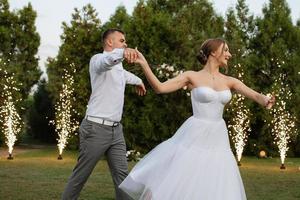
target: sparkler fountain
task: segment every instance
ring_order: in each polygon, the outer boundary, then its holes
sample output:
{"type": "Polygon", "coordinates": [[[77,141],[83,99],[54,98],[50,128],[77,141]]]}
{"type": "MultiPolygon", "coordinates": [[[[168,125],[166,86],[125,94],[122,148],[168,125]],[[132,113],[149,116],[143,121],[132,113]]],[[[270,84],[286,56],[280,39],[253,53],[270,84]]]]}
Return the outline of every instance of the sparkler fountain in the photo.
{"type": "Polygon", "coordinates": [[[77,112],[73,109],[72,102],[73,99],[74,101],[73,94],[74,90],[72,86],[73,86],[74,82],[73,76],[69,74],[69,73],[66,69],[65,72],[62,78],[64,83],[63,82],[62,89],[59,96],[59,100],[56,104],[55,109],[55,130],[59,137],[57,146],[58,146],[59,154],[58,159],[61,160],[62,158],[62,153],[68,142],[68,140],[71,136],[71,133],[75,132],[78,128],[79,124],[79,122],[73,119],[72,118],[72,114],[77,112]]]}
{"type": "MultiPolygon", "coordinates": [[[[248,135],[251,129],[250,128],[250,122],[249,118],[250,114],[250,110],[246,107],[245,102],[245,97],[239,94],[235,94],[237,95],[234,95],[232,100],[230,109],[234,114],[233,118],[230,119],[228,126],[229,133],[234,144],[238,163],[239,166],[241,166],[241,160],[244,147],[247,141],[248,135]]],[[[238,72],[238,76],[239,80],[243,81],[243,78],[244,74],[243,69],[240,64],[238,64],[234,66],[238,72]]]]}
{"type": "Polygon", "coordinates": [[[0,121],[2,125],[2,130],[5,136],[5,142],[8,147],[8,151],[9,155],[6,159],[12,160],[13,158],[13,153],[12,155],[14,145],[17,139],[17,135],[20,133],[22,124],[21,122],[21,118],[18,113],[15,106],[15,102],[17,102],[21,100],[19,99],[13,99],[14,95],[13,96],[13,91],[19,91],[19,90],[16,86],[16,82],[13,78],[14,74],[10,75],[6,72],[8,71],[1,69],[6,66],[6,63],[4,62],[0,59],[0,72],[2,75],[2,86],[3,92],[1,93],[1,97],[3,101],[2,104],[0,114],[1,118],[0,121]]]}
{"type": "Polygon", "coordinates": [[[274,88],[276,100],[277,103],[271,111],[273,118],[271,122],[271,127],[272,125],[271,131],[274,136],[274,142],[278,147],[281,161],[281,165],[280,169],[285,169],[285,165],[284,165],[286,154],[289,148],[288,145],[293,135],[296,135],[297,131],[296,124],[295,126],[296,117],[291,115],[287,109],[286,104],[291,98],[292,94],[287,84],[284,85],[285,75],[281,74],[278,79],[275,80],[274,88]]]}

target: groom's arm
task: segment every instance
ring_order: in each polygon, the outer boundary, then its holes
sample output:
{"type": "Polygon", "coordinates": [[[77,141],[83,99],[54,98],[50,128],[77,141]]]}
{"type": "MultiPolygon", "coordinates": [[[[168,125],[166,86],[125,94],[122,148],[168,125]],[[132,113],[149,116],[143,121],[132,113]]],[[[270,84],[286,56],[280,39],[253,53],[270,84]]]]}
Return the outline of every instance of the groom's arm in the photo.
{"type": "Polygon", "coordinates": [[[100,54],[97,54],[92,57],[90,61],[90,68],[94,69],[95,71],[99,73],[104,72],[110,70],[117,64],[123,61],[124,59],[124,49],[118,48],[117,48],[113,50],[113,51],[100,54]]]}
{"type": "Polygon", "coordinates": [[[129,72],[124,69],[124,73],[125,79],[127,84],[136,85],[136,91],[139,96],[144,96],[146,94],[146,90],[144,85],[141,79],[135,75],[130,72],[129,72]]]}
{"type": "Polygon", "coordinates": [[[139,85],[143,83],[141,79],[132,73],[127,71],[127,70],[124,69],[124,74],[126,82],[126,84],[137,85],[139,85]]]}

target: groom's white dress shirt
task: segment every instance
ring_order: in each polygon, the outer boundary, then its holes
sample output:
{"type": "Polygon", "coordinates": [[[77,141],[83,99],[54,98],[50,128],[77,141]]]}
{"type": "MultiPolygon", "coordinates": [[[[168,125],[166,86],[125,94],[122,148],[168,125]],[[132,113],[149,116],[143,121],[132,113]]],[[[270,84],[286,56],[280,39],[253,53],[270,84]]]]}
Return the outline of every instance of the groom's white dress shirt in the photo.
{"type": "Polygon", "coordinates": [[[122,116],[124,101],[125,84],[129,84],[136,85],[142,84],[142,80],[133,74],[125,70],[122,65],[124,49],[114,49],[113,51],[100,53],[95,55],[91,58],[89,66],[89,70],[91,81],[92,93],[89,100],[88,107],[86,112],[86,116],[96,117],[115,122],[120,122],[122,116]]]}

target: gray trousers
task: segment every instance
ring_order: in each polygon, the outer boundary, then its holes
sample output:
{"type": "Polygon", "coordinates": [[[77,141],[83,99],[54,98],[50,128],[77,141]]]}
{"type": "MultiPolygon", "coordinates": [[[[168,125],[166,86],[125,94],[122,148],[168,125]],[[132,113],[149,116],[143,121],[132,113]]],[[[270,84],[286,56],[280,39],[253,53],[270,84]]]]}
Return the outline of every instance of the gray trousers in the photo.
{"type": "Polygon", "coordinates": [[[116,200],[125,200],[130,199],[125,193],[121,191],[118,187],[128,174],[128,166],[126,156],[126,146],[123,134],[122,126],[120,123],[118,126],[114,127],[103,125],[93,122],[84,119],[80,126],[80,144],[79,155],[77,163],[69,179],[63,194],[62,197],[63,200],[74,200],[78,199],[79,194],[87,180],[90,175],[98,162],[104,154],[107,156],[108,163],[114,184],[116,196],[116,200]]]}

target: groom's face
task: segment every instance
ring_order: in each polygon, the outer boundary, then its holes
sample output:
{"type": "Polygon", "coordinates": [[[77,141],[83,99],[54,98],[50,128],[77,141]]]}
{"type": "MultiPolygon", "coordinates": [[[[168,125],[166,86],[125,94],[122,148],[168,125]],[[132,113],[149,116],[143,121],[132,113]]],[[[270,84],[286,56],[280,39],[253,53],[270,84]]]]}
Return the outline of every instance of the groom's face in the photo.
{"type": "Polygon", "coordinates": [[[127,47],[126,40],[124,34],[121,33],[116,31],[117,32],[112,33],[110,36],[111,45],[112,49],[119,48],[125,48],[127,47]]]}

